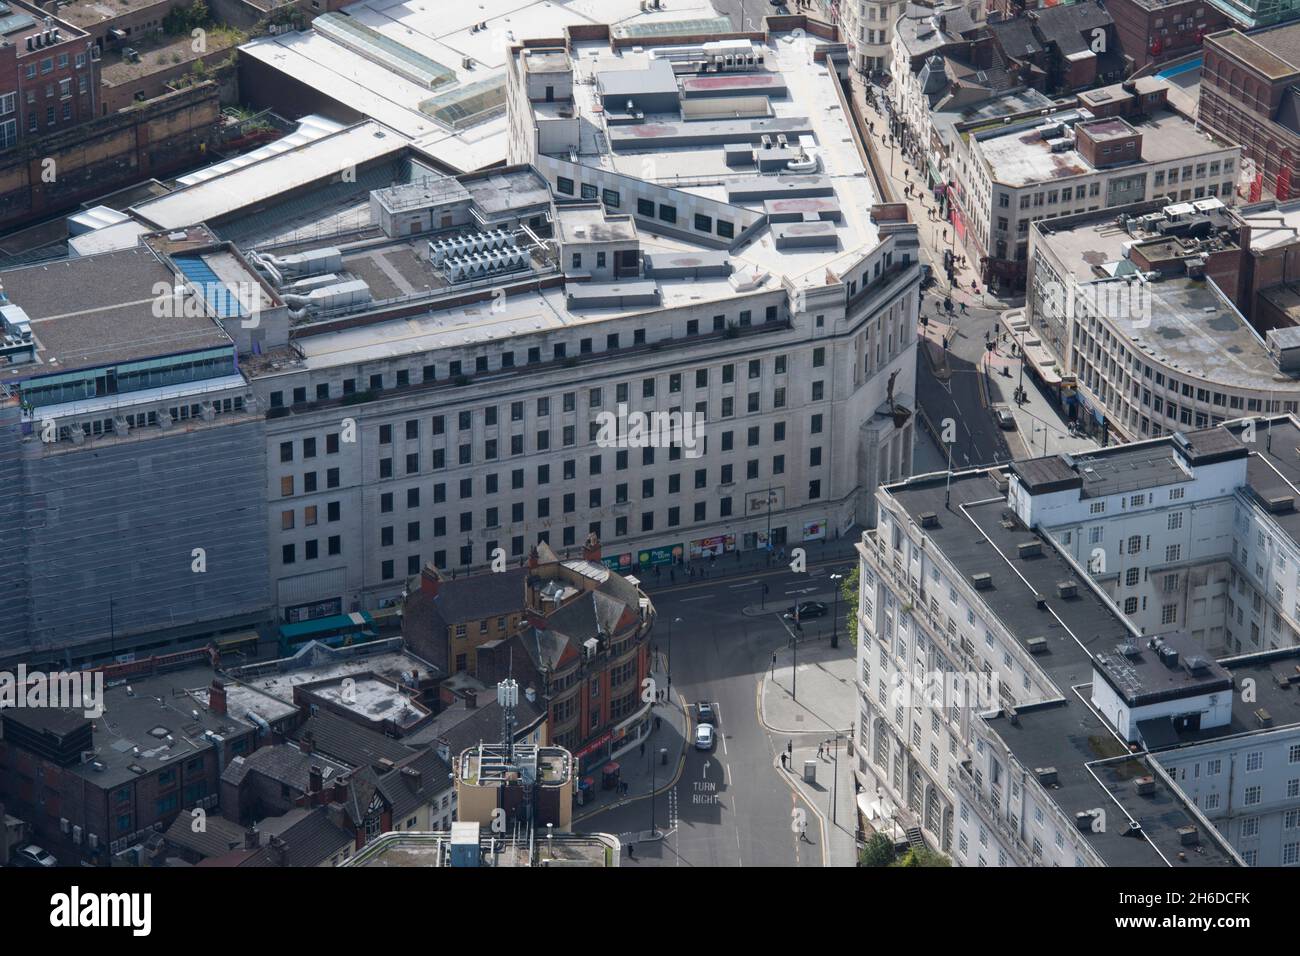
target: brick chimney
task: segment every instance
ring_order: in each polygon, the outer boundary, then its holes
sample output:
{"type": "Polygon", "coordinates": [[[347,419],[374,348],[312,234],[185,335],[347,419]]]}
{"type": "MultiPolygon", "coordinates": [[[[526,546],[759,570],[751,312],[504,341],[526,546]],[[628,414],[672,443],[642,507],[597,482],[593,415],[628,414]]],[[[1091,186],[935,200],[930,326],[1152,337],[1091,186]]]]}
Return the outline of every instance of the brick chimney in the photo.
{"type": "Polygon", "coordinates": [[[348,792],[348,779],[345,777],[335,779],[332,790],[332,798],[333,802],[340,804],[346,803],[348,792]]]}
{"type": "Polygon", "coordinates": [[[528,562],[528,568],[531,570],[536,570],[539,566],[539,555],[536,547],[535,546],[529,551],[528,562]]]}
{"type": "Polygon", "coordinates": [[[582,550],[582,556],[584,560],[592,562],[600,562],[601,558],[601,545],[598,536],[593,532],[588,534],[582,550]]]}
{"type": "Polygon", "coordinates": [[[218,679],[214,678],[209,693],[209,708],[212,713],[223,716],[227,714],[227,698],[224,684],[218,679]]]}
{"type": "Polygon", "coordinates": [[[422,567],[420,586],[421,592],[431,598],[438,594],[442,581],[441,573],[432,562],[428,562],[422,567]]]}
{"type": "Polygon", "coordinates": [[[287,846],[283,840],[278,836],[272,836],[268,844],[271,850],[271,856],[274,863],[277,866],[283,867],[288,865],[287,852],[287,846]]]}
{"type": "Polygon", "coordinates": [[[313,794],[320,792],[323,788],[324,782],[322,766],[312,764],[309,771],[308,793],[313,794]]]}
{"type": "Polygon", "coordinates": [[[302,737],[298,744],[300,751],[304,754],[310,755],[315,753],[315,744],[314,735],[311,731],[307,731],[302,737]]]}
{"type": "Polygon", "coordinates": [[[245,831],[244,838],[244,849],[251,850],[257,849],[260,845],[260,833],[256,828],[252,828],[245,831]]]}
{"type": "Polygon", "coordinates": [[[467,690],[464,695],[465,704],[467,709],[475,709],[477,706],[477,695],[475,691],[471,690],[467,690]]]}
{"type": "Polygon", "coordinates": [[[413,791],[418,792],[422,789],[422,772],[416,768],[407,767],[402,769],[403,779],[412,786],[413,791]]]}

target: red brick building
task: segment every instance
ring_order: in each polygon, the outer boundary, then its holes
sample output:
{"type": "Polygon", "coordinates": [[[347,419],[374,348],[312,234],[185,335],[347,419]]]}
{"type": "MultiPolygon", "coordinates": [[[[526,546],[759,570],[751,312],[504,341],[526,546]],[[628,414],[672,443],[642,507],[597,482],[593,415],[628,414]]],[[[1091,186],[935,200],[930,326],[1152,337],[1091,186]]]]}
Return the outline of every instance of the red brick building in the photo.
{"type": "Polygon", "coordinates": [[[1204,36],[1234,26],[1233,20],[1206,0],[1107,0],[1106,8],[1114,22],[1122,52],[1130,62],[1130,72],[1191,54],[1201,47],[1204,36]]]}
{"type": "Polygon", "coordinates": [[[94,118],[98,113],[99,76],[97,55],[87,33],[34,7],[13,0],[0,4],[0,37],[5,42],[0,48],[0,150],[8,149],[48,134],[64,130],[94,118]]]}
{"type": "Polygon", "coordinates": [[[1259,188],[1283,201],[1295,193],[1300,166],[1300,23],[1293,22],[1247,35],[1235,30],[1226,30],[1206,37],[1200,91],[1199,121],[1209,132],[1241,145],[1248,179],[1251,162],[1261,180],[1253,192],[1247,183],[1248,200],[1260,199],[1259,188]]]}
{"type": "MultiPolygon", "coordinates": [[[[513,572],[481,574],[445,581],[432,566],[423,571],[420,589],[409,596],[403,611],[403,636],[412,651],[428,659],[447,657],[447,622],[443,608],[455,619],[453,609],[491,603],[494,615],[507,619],[519,615],[521,626],[484,635],[485,640],[471,648],[476,678],[489,686],[512,675],[523,689],[536,690],[538,704],[546,706],[548,742],[568,749],[585,769],[639,741],[651,721],[651,704],[642,700],[643,682],[650,674],[649,635],[655,620],[653,606],[640,588],[600,563],[600,542],[592,540],[584,547],[582,560],[562,561],[543,543],[530,556],[525,576],[516,578],[517,602],[511,607],[500,606],[498,587],[513,572]]],[[[470,670],[458,652],[456,673],[470,670]]]]}

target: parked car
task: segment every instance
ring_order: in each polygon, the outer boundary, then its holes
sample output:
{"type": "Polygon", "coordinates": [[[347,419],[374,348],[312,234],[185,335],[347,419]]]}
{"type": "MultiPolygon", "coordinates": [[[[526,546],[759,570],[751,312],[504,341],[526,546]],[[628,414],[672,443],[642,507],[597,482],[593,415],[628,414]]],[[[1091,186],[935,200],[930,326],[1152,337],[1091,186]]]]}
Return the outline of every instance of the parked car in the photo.
{"type": "Polygon", "coordinates": [[[712,724],[716,723],[715,712],[710,702],[703,701],[696,704],[698,724],[712,724]]]}
{"type": "Polygon", "coordinates": [[[50,868],[59,866],[54,856],[39,846],[31,844],[14,851],[11,858],[11,864],[18,867],[35,868],[50,868]]]}
{"type": "Polygon", "coordinates": [[[996,404],[992,407],[1000,428],[1009,429],[1016,429],[1016,421],[1011,411],[1007,405],[1003,404],[996,404]]]}
{"type": "Polygon", "coordinates": [[[818,602],[803,602],[787,609],[784,615],[784,619],[802,621],[825,616],[828,612],[825,604],[818,602]]]}
{"type": "Polygon", "coordinates": [[[715,739],[715,732],[714,727],[710,724],[701,724],[696,727],[695,736],[695,749],[703,751],[708,751],[713,748],[715,739]]]}

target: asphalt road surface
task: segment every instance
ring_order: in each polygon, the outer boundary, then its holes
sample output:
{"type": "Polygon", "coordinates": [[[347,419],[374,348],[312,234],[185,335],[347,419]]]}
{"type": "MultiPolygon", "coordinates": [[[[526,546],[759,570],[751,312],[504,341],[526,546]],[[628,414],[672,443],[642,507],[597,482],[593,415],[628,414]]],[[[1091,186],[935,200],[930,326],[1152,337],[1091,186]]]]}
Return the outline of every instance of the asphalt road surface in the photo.
{"type": "MultiPolygon", "coordinates": [[[[670,791],[655,799],[655,827],[665,833],[663,841],[637,844],[635,859],[624,856],[623,865],[695,866],[824,866],[822,839],[817,812],[798,796],[776,764],[778,751],[786,746],[787,735],[770,735],[759,719],[758,685],[775,649],[785,645],[789,636],[779,614],[797,600],[821,601],[833,606],[834,591],[829,572],[847,573],[853,565],[852,559],[842,559],[798,575],[785,570],[661,589],[652,593],[660,622],[682,618],[673,628],[671,654],[672,691],[691,704],[708,700],[718,713],[716,747],[708,753],[689,747],[682,774],[670,791]],[[743,607],[760,605],[762,582],[769,584],[766,613],[752,617],[741,613],[743,607]],[[807,821],[807,842],[799,840],[796,811],[807,821]]],[[[650,829],[651,809],[648,797],[595,815],[574,826],[576,830],[629,834],[650,829]]],[[[661,652],[667,652],[665,632],[655,635],[661,652]]],[[[818,627],[830,628],[830,616],[818,620],[818,627]]],[[[808,738],[825,736],[810,730],[808,738]]]]}

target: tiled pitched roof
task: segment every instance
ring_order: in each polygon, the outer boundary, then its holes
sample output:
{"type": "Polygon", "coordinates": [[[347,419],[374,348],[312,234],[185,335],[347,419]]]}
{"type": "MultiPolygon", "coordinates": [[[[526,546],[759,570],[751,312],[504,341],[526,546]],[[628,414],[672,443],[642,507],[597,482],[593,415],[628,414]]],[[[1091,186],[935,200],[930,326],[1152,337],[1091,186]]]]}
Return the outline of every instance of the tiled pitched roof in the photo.
{"type": "Polygon", "coordinates": [[[166,841],[179,848],[191,851],[205,858],[221,857],[244,846],[244,827],[215,815],[209,815],[204,818],[204,829],[200,832],[194,831],[194,818],[190,812],[181,812],[164,833],[166,841]]]}
{"type": "Polygon", "coordinates": [[[270,779],[289,786],[300,792],[308,792],[310,769],[313,765],[321,767],[324,772],[324,782],[327,786],[335,777],[348,773],[349,768],[321,754],[306,754],[295,747],[284,744],[263,747],[246,756],[236,757],[222,774],[222,782],[240,785],[249,773],[258,773],[270,779]]]}
{"type": "Polygon", "coordinates": [[[321,711],[307,720],[291,737],[300,744],[310,733],[316,752],[338,760],[356,769],[379,764],[384,758],[396,764],[412,756],[412,749],[389,737],[327,711],[321,711]]]}
{"type": "Polygon", "coordinates": [[[334,824],[326,807],[296,808],[279,817],[268,818],[258,823],[264,845],[254,855],[238,864],[242,866],[278,866],[278,853],[269,843],[270,837],[277,837],[284,843],[285,865],[292,867],[316,867],[344,847],[353,844],[354,838],[334,824]]]}

